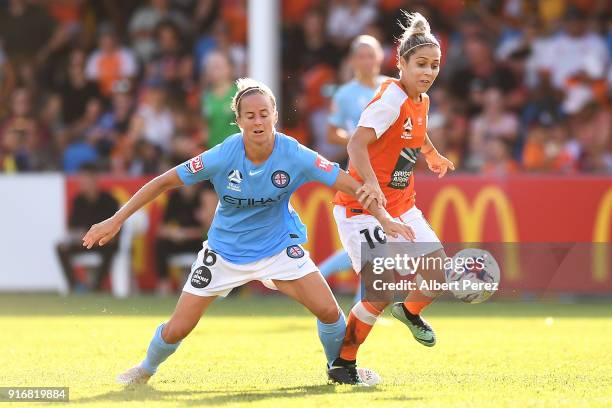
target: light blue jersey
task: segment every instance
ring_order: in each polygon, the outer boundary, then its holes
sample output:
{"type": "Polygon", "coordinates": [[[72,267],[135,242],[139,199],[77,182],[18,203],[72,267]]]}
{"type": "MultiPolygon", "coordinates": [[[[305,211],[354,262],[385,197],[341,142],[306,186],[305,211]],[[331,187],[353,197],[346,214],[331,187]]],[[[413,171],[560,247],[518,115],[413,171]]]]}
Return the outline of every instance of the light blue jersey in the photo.
{"type": "MultiPolygon", "coordinates": [[[[333,97],[332,109],[328,119],[328,123],[345,130],[351,135],[355,130],[362,112],[375,95],[376,88],[370,88],[360,83],[355,79],[339,87],[333,97]]],[[[380,76],[377,81],[378,86],[383,81],[385,77],[380,76]]]]}
{"type": "Polygon", "coordinates": [[[340,170],[338,166],[328,161],[292,138],[277,132],[272,154],[265,162],[257,166],[247,159],[241,133],[230,136],[224,142],[176,167],[176,171],[184,184],[191,184],[210,179],[219,197],[219,203],[208,236],[208,245],[227,261],[237,264],[246,264],[277,254],[289,246],[307,242],[307,229],[289,203],[290,196],[299,186],[311,181],[318,181],[330,186],[334,184],[340,170]]]}

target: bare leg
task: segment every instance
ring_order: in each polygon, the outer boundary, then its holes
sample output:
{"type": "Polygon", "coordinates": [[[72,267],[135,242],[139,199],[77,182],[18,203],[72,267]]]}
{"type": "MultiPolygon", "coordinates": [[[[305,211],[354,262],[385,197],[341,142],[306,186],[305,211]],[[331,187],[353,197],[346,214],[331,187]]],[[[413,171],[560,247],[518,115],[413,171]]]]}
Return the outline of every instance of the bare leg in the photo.
{"type": "Polygon", "coordinates": [[[170,344],[177,343],[186,337],[196,326],[200,318],[207,308],[216,298],[216,296],[208,297],[197,296],[183,291],[176,305],[175,310],[170,319],[164,326],[161,334],[164,341],[170,344]]]}
{"type": "Polygon", "coordinates": [[[333,363],[339,356],[341,344],[346,332],[346,324],[344,316],[333,295],[327,283],[320,273],[317,271],[295,280],[286,281],[274,280],[275,285],[279,290],[302,304],[318,318],[317,325],[319,338],[323,346],[329,368],[333,363]]]}
{"type": "MultiPolygon", "coordinates": [[[[446,255],[442,248],[424,256],[424,265],[430,268],[420,268],[417,273],[425,280],[430,281],[435,281],[439,283],[445,283],[445,278],[443,268],[439,268],[437,267],[443,265],[446,255]],[[432,262],[431,259],[440,259],[442,262],[432,262]],[[430,257],[430,261],[426,259],[430,257]]],[[[432,302],[435,298],[441,294],[441,291],[423,291],[416,289],[418,290],[411,290],[405,300],[405,306],[414,314],[419,314],[421,310],[432,302]]]]}
{"type": "Polygon", "coordinates": [[[322,322],[327,324],[336,322],[341,314],[341,311],[327,283],[320,273],[317,271],[295,280],[273,280],[278,290],[302,304],[322,322]]]}

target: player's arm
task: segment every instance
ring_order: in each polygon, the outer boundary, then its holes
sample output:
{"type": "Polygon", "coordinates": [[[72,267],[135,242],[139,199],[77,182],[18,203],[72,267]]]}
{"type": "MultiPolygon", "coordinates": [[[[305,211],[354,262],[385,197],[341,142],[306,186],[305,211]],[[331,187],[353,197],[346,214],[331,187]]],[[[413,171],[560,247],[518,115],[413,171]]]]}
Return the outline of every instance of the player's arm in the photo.
{"type": "Polygon", "coordinates": [[[439,153],[431,141],[428,135],[426,134],[424,143],[421,152],[424,156],[429,168],[432,172],[437,173],[439,178],[443,177],[447,173],[448,169],[455,170],[454,164],[448,159],[439,153]]]}
{"type": "Polygon", "coordinates": [[[328,143],[336,145],[347,146],[350,139],[350,134],[344,129],[333,124],[329,123],[327,130],[327,139],[328,143]]]}
{"type": "Polygon", "coordinates": [[[348,142],[347,148],[351,164],[356,170],[359,175],[364,181],[363,190],[372,192],[373,196],[383,207],[386,206],[386,199],[381,189],[370,161],[368,150],[368,145],[377,140],[376,131],[372,128],[359,126],[348,142]]]}
{"type": "Polygon", "coordinates": [[[83,246],[90,249],[97,243],[101,246],[107,243],[117,234],[125,220],[135,212],[153,200],[167,190],[184,185],[179,176],[175,167],[145,184],[138,192],[131,197],[126,204],[119,209],[113,216],[99,223],[92,226],[83,238],[83,246]]]}
{"type": "Polygon", "coordinates": [[[336,92],[331,103],[330,112],[328,119],[327,134],[327,142],[331,144],[343,146],[347,145],[351,135],[341,126],[346,123],[345,106],[343,102],[343,92],[341,91],[336,92]]]}
{"type": "Polygon", "coordinates": [[[367,211],[369,212],[378,220],[386,234],[396,238],[399,234],[412,242],[415,238],[414,231],[407,225],[403,223],[395,221],[386,210],[384,207],[380,206],[372,196],[363,190],[363,186],[344,171],[339,171],[336,181],[331,187],[349,194],[357,198],[367,211]]]}

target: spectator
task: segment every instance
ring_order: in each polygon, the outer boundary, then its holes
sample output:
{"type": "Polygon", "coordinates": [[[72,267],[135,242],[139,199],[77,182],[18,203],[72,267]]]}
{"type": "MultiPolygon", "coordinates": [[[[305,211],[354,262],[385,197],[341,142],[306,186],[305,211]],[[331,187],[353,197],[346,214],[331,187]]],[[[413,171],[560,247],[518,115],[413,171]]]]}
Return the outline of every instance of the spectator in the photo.
{"type": "Polygon", "coordinates": [[[83,165],[89,163],[94,163],[98,160],[99,156],[97,149],[97,144],[102,135],[96,125],[102,112],[102,104],[100,100],[96,99],[90,99],[87,103],[84,115],[71,127],[66,131],[67,139],[67,146],[64,151],[63,160],[63,165],[64,171],[70,174],[75,172],[83,165]]]}
{"type": "Polygon", "coordinates": [[[131,79],[137,74],[137,67],[135,58],[132,52],[128,49],[120,46],[116,33],[113,27],[107,24],[102,24],[98,31],[98,48],[89,57],[86,64],[86,74],[87,78],[97,82],[101,93],[105,96],[109,96],[112,90],[112,87],[115,82],[122,79],[131,79]]]}
{"type": "Polygon", "coordinates": [[[564,29],[560,34],[552,38],[545,47],[540,48],[540,52],[545,53],[538,58],[540,68],[550,72],[553,85],[559,89],[566,89],[568,80],[582,71],[586,71],[595,77],[605,77],[605,68],[609,61],[608,50],[602,36],[588,31],[587,20],[586,16],[578,10],[570,8],[565,16],[564,29]]]}
{"type": "Polygon", "coordinates": [[[115,158],[123,153],[123,149],[127,148],[129,143],[126,136],[128,132],[132,114],[134,110],[134,102],[130,87],[129,81],[120,81],[115,83],[111,99],[111,107],[103,113],[95,125],[100,135],[97,144],[97,150],[102,161],[100,165],[107,169],[114,168],[116,171],[118,163],[111,157],[114,153],[115,158]]]}
{"type": "MultiPolygon", "coordinates": [[[[50,170],[59,168],[71,173],[88,161],[119,174],[144,174],[158,171],[217,143],[238,130],[228,109],[233,79],[247,74],[247,56],[245,46],[247,30],[246,0],[142,0],[137,2],[64,0],[60,2],[21,0],[5,0],[0,8],[0,103],[0,171],[50,170]],[[15,99],[28,101],[27,115],[15,120],[15,99]],[[97,32],[98,47],[88,58],[83,49],[91,49],[97,32]],[[125,38],[133,49],[120,47],[125,38]],[[116,91],[127,86],[128,92],[116,91]]],[[[573,172],[595,172],[607,170],[611,143],[589,135],[588,126],[576,123],[583,111],[604,130],[612,81],[612,37],[606,1],[581,0],[536,2],[521,0],[488,1],[434,0],[411,2],[404,0],[283,0],[282,67],[283,107],[279,125],[333,159],[342,160],[327,144],[326,125],[333,85],[351,79],[347,45],[357,33],[370,34],[380,41],[385,55],[381,73],[396,72],[396,42],[402,10],[424,12],[434,23],[443,51],[441,75],[430,92],[429,134],[439,148],[463,169],[481,171],[491,152],[502,151],[483,134],[498,133],[499,127],[511,127],[510,155],[528,171],[573,172]],[[500,90],[503,108],[498,119],[490,119],[498,101],[487,107],[486,89],[500,90]]]]}
{"type": "Polygon", "coordinates": [[[246,44],[247,39],[248,21],[246,0],[224,0],[221,4],[220,14],[222,20],[228,28],[230,41],[232,43],[246,44]]]}
{"type": "Polygon", "coordinates": [[[174,102],[173,105],[180,105],[184,103],[186,92],[191,84],[189,81],[193,75],[193,61],[191,55],[186,52],[183,45],[186,42],[181,37],[180,29],[171,20],[164,20],[156,26],[155,35],[157,45],[157,49],[152,58],[151,62],[147,64],[146,78],[161,78],[167,86],[170,100],[174,102]],[[186,68],[188,75],[182,74],[186,68]]]}
{"type": "Polygon", "coordinates": [[[162,155],[157,147],[145,139],[136,140],[129,163],[128,173],[133,176],[147,175],[159,173],[162,162],[162,155]]]}
{"type": "Polygon", "coordinates": [[[220,20],[214,24],[210,35],[205,35],[199,38],[195,46],[196,69],[198,73],[202,73],[204,69],[204,65],[207,60],[210,53],[216,51],[226,54],[230,60],[233,72],[235,78],[246,76],[246,64],[247,54],[244,44],[232,42],[227,24],[220,20]]]}
{"type": "Polygon", "coordinates": [[[284,46],[283,59],[283,66],[292,71],[298,71],[307,70],[319,64],[325,64],[333,67],[337,67],[341,59],[341,54],[338,50],[325,35],[325,19],[324,15],[317,11],[311,10],[306,15],[300,28],[292,32],[287,35],[287,41],[284,46]]]}
{"type": "Polygon", "coordinates": [[[15,85],[15,80],[14,71],[12,66],[6,55],[3,50],[1,40],[0,41],[0,117],[2,117],[7,113],[4,110],[5,102],[6,100],[12,92],[15,85]]]}
{"type": "Polygon", "coordinates": [[[57,1],[45,2],[43,3],[48,12],[67,34],[71,37],[82,34],[84,22],[83,14],[84,8],[83,6],[84,0],[63,0],[61,1],[57,1]]]}
{"type": "Polygon", "coordinates": [[[57,23],[52,19],[43,7],[26,0],[9,0],[6,9],[0,11],[0,38],[3,38],[5,50],[8,55],[18,66],[24,63],[44,63],[49,54],[60,47],[65,41],[65,36],[57,27],[57,23]],[[27,35],[23,35],[26,33],[25,28],[27,28],[27,35]]]}
{"type": "MultiPolygon", "coordinates": [[[[506,142],[511,147],[516,140],[518,132],[518,120],[516,116],[505,109],[504,104],[503,96],[501,92],[498,88],[490,88],[484,92],[483,102],[484,106],[483,112],[472,120],[469,146],[470,144],[470,156],[467,164],[468,168],[475,170],[480,168],[486,153],[485,145],[488,140],[493,139],[500,139],[506,142]]],[[[495,156],[503,149],[493,144],[491,148],[495,156]]]]}
{"type": "Polygon", "coordinates": [[[584,88],[582,92],[571,92],[563,105],[564,111],[570,115],[569,124],[574,137],[566,146],[566,150],[574,162],[577,171],[588,173],[603,172],[612,173],[612,155],[609,151],[610,141],[612,137],[612,116],[609,110],[601,107],[596,102],[593,94],[584,88]]]}
{"type": "Polygon", "coordinates": [[[159,152],[158,155],[170,152],[171,141],[174,131],[174,123],[173,116],[167,101],[167,90],[166,86],[162,80],[158,78],[148,79],[145,85],[143,100],[142,104],[138,108],[131,123],[129,133],[131,139],[135,141],[140,139],[144,140],[159,152]]]}
{"type": "Polygon", "coordinates": [[[525,170],[538,172],[548,172],[568,170],[572,160],[570,156],[564,150],[567,140],[567,123],[556,116],[554,112],[542,111],[535,122],[529,129],[522,156],[523,158],[523,167],[525,170]]]}
{"type": "Polygon", "coordinates": [[[357,36],[363,33],[365,29],[377,16],[376,9],[364,0],[337,0],[331,5],[327,21],[327,33],[335,44],[342,49],[346,49],[349,43],[357,36]]]}
{"type": "Polygon", "coordinates": [[[516,173],[519,167],[516,161],[511,158],[511,152],[512,146],[507,140],[496,138],[486,140],[484,148],[485,152],[485,158],[481,173],[487,176],[505,176],[516,173]]]}
{"type": "Polygon", "coordinates": [[[140,8],[135,12],[129,22],[129,30],[131,41],[134,51],[142,62],[148,62],[154,55],[157,49],[155,37],[155,27],[163,20],[167,20],[171,21],[178,27],[182,27],[189,32],[190,29],[189,22],[183,14],[170,8],[170,0],[150,0],[148,5],[140,8]]]}
{"type": "Polygon", "coordinates": [[[90,250],[100,255],[101,261],[99,266],[95,271],[92,285],[87,285],[77,281],[71,259],[76,255],[88,251],[82,244],[82,238],[85,232],[93,225],[113,215],[118,209],[118,204],[111,194],[99,189],[95,167],[91,165],[86,165],[81,168],[79,177],[80,187],[80,192],[74,199],[72,203],[72,209],[69,219],[68,235],[58,244],[56,248],[63,271],[70,290],[85,291],[90,287],[100,291],[104,277],[108,275],[113,257],[118,248],[118,239],[114,239],[103,246],[95,246],[90,250]]]}
{"type": "Polygon", "coordinates": [[[172,255],[197,252],[202,247],[202,241],[206,240],[204,232],[208,229],[208,225],[204,225],[200,212],[203,210],[197,186],[188,186],[173,192],[169,196],[168,203],[164,212],[163,221],[159,228],[155,248],[158,277],[158,292],[162,294],[170,293],[172,283],[169,274],[169,259],[172,255]]]}
{"type": "Polygon", "coordinates": [[[0,153],[2,169],[8,172],[36,170],[42,170],[42,149],[49,143],[49,136],[45,131],[40,121],[36,119],[32,108],[31,93],[24,88],[17,88],[11,97],[10,114],[0,125],[0,153]]]}
{"type": "Polygon", "coordinates": [[[202,152],[204,145],[204,137],[199,112],[188,110],[174,110],[173,115],[175,126],[175,135],[172,141],[171,153],[169,157],[169,162],[171,166],[177,165],[189,159],[202,152]]]}
{"type": "Polygon", "coordinates": [[[213,25],[219,18],[221,4],[221,0],[196,0],[192,9],[186,11],[186,15],[190,15],[192,20],[191,24],[196,30],[199,29],[207,28],[213,25]]]}
{"type": "Polygon", "coordinates": [[[466,111],[469,116],[479,113],[483,106],[483,96],[486,89],[491,87],[495,87],[501,90],[504,94],[514,89],[517,85],[510,70],[497,64],[493,58],[493,54],[492,49],[487,39],[479,36],[466,39],[465,44],[465,57],[468,65],[452,73],[449,80],[449,88],[452,95],[466,105],[466,111]]]}
{"type": "Polygon", "coordinates": [[[88,80],[85,75],[85,65],[86,55],[84,51],[80,49],[75,49],[70,52],[66,69],[66,73],[64,81],[57,87],[57,91],[60,95],[62,107],[62,118],[64,123],[69,126],[74,124],[77,120],[83,117],[88,102],[92,99],[100,99],[101,95],[97,86],[94,82],[88,80]]]}
{"type": "MultiPolygon", "coordinates": [[[[454,163],[456,168],[463,167],[463,160],[467,150],[467,131],[469,123],[466,117],[459,112],[453,99],[449,97],[446,89],[440,87],[433,90],[430,96],[431,106],[428,121],[428,134],[433,143],[440,152],[442,154],[454,163]]],[[[426,163],[419,161],[417,163],[417,170],[428,170],[426,163]]]]}
{"type": "Polygon", "coordinates": [[[222,142],[229,136],[240,131],[235,122],[235,117],[234,113],[231,109],[231,101],[237,90],[232,73],[230,62],[228,56],[220,52],[211,52],[207,58],[203,80],[204,89],[201,99],[201,112],[208,125],[208,132],[207,147],[211,148],[222,142]]]}

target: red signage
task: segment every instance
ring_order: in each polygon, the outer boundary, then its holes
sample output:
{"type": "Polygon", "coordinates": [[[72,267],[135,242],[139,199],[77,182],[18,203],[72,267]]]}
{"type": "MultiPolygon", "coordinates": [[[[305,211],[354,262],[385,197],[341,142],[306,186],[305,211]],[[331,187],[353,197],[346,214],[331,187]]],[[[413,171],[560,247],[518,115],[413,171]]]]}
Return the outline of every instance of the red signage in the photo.
{"type": "MultiPolygon", "coordinates": [[[[516,243],[516,245],[501,245],[502,261],[505,288],[530,291],[544,291],[612,292],[612,261],[610,256],[612,224],[612,179],[603,177],[565,177],[519,176],[497,179],[468,176],[448,176],[440,180],[435,177],[416,175],[417,204],[442,241],[451,243],[472,242],[516,243]],[[554,243],[600,243],[580,251],[584,259],[583,269],[572,273],[570,269],[557,268],[553,273],[544,271],[540,274],[525,276],[524,251],[533,251],[532,257],[537,258],[538,245],[554,243]]],[[[309,241],[305,246],[317,264],[341,247],[332,213],[333,190],[325,186],[313,183],[301,187],[292,198],[291,203],[308,228],[309,241]]],[[[134,249],[134,270],[145,289],[154,287],[154,263],[151,256],[156,232],[166,201],[166,197],[161,197],[146,209],[151,225],[146,235],[137,239],[134,249]]],[[[111,190],[120,202],[125,202],[147,179],[127,179],[103,178],[101,184],[111,190]]],[[[354,277],[352,271],[331,281],[335,285],[354,285],[354,277]]],[[[76,180],[69,179],[67,185],[68,203],[77,192],[76,180]]]]}

